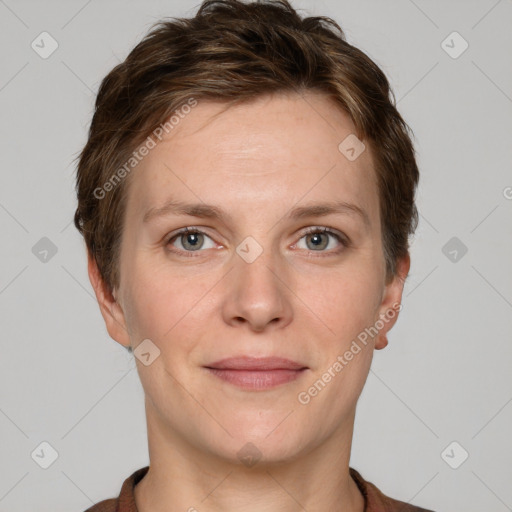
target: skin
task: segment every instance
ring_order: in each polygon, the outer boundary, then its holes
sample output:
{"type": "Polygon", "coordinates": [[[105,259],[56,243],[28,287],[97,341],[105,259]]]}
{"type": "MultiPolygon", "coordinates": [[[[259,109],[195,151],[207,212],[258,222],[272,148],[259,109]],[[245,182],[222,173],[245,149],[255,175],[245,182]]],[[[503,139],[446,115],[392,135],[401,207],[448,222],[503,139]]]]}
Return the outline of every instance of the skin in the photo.
{"type": "Polygon", "coordinates": [[[296,94],[273,94],[230,108],[214,101],[202,101],[143,159],[131,176],[120,258],[120,287],[110,295],[93,260],[89,257],[89,274],[110,336],[122,345],[136,347],[143,339],[150,339],[161,353],[148,367],[135,358],[145,395],[150,463],[149,472],[134,490],[140,512],[181,511],[259,511],[336,510],[346,512],[363,512],[364,499],[348,472],[356,405],[369,371],[374,350],[386,347],[386,335],[398,317],[398,312],[306,406],[296,397],[315,383],[363,331],[400,302],[410,263],[409,256],[398,262],[396,276],[386,284],[377,186],[370,146],[354,161],[350,161],[337,149],[341,141],[356,130],[349,117],[324,96],[310,91],[303,97],[296,94]],[[242,390],[214,376],[202,366],[222,358],[239,355],[286,357],[309,367],[298,379],[264,391],[242,390]],[[171,214],[143,223],[143,215],[151,208],[158,208],[171,198],[190,203],[207,203],[223,209],[228,216],[223,220],[171,214]],[[369,226],[356,215],[334,214],[290,220],[284,216],[294,207],[343,199],[367,211],[369,226]],[[251,264],[236,254],[237,246],[250,235],[264,250],[251,264]],[[257,447],[262,457],[252,468],[243,464],[237,454],[249,441],[257,447]],[[327,227],[350,238],[348,247],[331,235],[305,234],[307,227],[327,227]],[[194,226],[206,234],[198,241],[184,235],[166,241],[181,228],[194,226]]]}

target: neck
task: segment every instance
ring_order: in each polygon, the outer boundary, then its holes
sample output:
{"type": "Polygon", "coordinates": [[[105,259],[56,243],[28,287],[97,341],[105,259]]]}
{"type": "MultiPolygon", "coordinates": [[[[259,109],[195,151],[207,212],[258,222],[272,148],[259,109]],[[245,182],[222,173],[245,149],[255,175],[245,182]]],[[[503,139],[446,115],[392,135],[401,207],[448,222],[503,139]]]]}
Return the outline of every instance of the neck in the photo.
{"type": "Polygon", "coordinates": [[[147,410],[150,467],[146,475],[135,487],[135,496],[138,512],[222,512],[235,509],[239,512],[294,512],[306,510],[336,510],[340,512],[364,512],[364,498],[349,473],[349,464],[354,416],[347,421],[349,428],[342,429],[321,445],[308,450],[304,449],[301,454],[288,461],[259,461],[250,467],[240,463],[203,450],[163,428],[163,424],[158,422],[156,412],[147,410]]]}

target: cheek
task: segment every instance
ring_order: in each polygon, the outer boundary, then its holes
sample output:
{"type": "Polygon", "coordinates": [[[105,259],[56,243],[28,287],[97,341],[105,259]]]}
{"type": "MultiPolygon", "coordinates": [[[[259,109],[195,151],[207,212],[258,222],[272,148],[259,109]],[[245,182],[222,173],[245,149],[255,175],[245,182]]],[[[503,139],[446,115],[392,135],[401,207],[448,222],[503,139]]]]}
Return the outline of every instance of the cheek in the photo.
{"type": "Polygon", "coordinates": [[[171,277],[167,276],[152,265],[140,265],[133,268],[126,288],[125,301],[125,319],[135,339],[135,345],[148,337],[164,352],[171,342],[177,350],[177,340],[184,346],[188,345],[187,338],[194,339],[195,332],[202,323],[196,318],[205,314],[203,310],[207,301],[201,300],[212,285],[207,282],[198,282],[192,278],[175,274],[171,277]]]}
{"type": "Polygon", "coordinates": [[[319,321],[331,335],[324,339],[331,341],[335,334],[337,340],[345,343],[350,341],[368,326],[372,325],[379,308],[382,290],[379,286],[379,277],[370,271],[362,271],[358,273],[348,268],[346,271],[330,272],[328,279],[324,277],[318,280],[319,286],[311,286],[311,280],[308,286],[302,286],[297,295],[304,298],[305,304],[309,306],[319,321]]]}
{"type": "Polygon", "coordinates": [[[317,293],[312,302],[322,308],[318,315],[330,330],[329,336],[319,336],[318,342],[323,344],[323,355],[315,378],[328,383],[326,392],[322,392],[323,398],[317,402],[320,408],[320,402],[336,404],[327,414],[326,421],[336,421],[341,410],[350,410],[354,406],[367,378],[373,355],[374,340],[371,336],[369,329],[373,324],[380,300],[380,290],[377,277],[369,271],[359,276],[335,274],[336,278],[330,279],[322,290],[317,293]]]}
{"type": "Polygon", "coordinates": [[[149,338],[158,345],[158,339],[176,323],[179,312],[179,307],[183,302],[180,298],[181,294],[164,283],[159,277],[159,272],[146,271],[146,267],[133,265],[127,275],[123,304],[124,308],[125,320],[130,329],[130,333],[137,339],[133,340],[137,345],[142,339],[149,338]]]}

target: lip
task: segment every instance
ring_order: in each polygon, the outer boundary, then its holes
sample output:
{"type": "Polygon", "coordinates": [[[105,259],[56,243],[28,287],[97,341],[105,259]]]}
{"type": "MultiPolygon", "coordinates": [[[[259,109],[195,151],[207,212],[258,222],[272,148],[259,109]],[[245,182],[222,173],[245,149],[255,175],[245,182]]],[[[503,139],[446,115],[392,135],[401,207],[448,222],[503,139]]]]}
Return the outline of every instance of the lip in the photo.
{"type": "Polygon", "coordinates": [[[283,370],[299,370],[308,368],[304,365],[299,363],[285,358],[277,357],[266,357],[260,358],[248,356],[237,356],[223,359],[204,366],[207,368],[223,370],[237,370],[260,371],[283,370]]]}
{"type": "Polygon", "coordinates": [[[245,356],[239,356],[220,360],[205,366],[210,373],[224,381],[245,390],[266,390],[293,381],[302,375],[308,368],[297,362],[284,358],[275,357],[265,358],[257,358],[245,356]]]}

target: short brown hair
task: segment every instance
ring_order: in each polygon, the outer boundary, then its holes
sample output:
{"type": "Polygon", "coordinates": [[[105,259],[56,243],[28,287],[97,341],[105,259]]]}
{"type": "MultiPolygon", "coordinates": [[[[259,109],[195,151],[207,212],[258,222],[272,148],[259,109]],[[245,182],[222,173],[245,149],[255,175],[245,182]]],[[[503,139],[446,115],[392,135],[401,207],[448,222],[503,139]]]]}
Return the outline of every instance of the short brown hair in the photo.
{"type": "Polygon", "coordinates": [[[88,251],[95,259],[101,275],[111,292],[120,286],[119,253],[129,178],[112,185],[112,178],[144,140],[190,98],[215,100],[230,105],[275,92],[319,92],[334,100],[352,118],[358,138],[371,145],[378,185],[383,247],[387,281],[396,275],[396,260],[407,255],[409,248],[408,235],[414,233],[419,220],[414,198],[419,176],[409,128],[396,109],[395,99],[385,75],[367,55],[347,42],[340,26],[328,17],[301,17],[286,0],[270,0],[247,3],[237,0],[205,0],[193,18],[172,18],[158,22],[130,54],[105,77],[100,86],[87,142],[78,158],[76,187],[78,203],[74,218],[75,226],[84,237],[88,251]]]}

